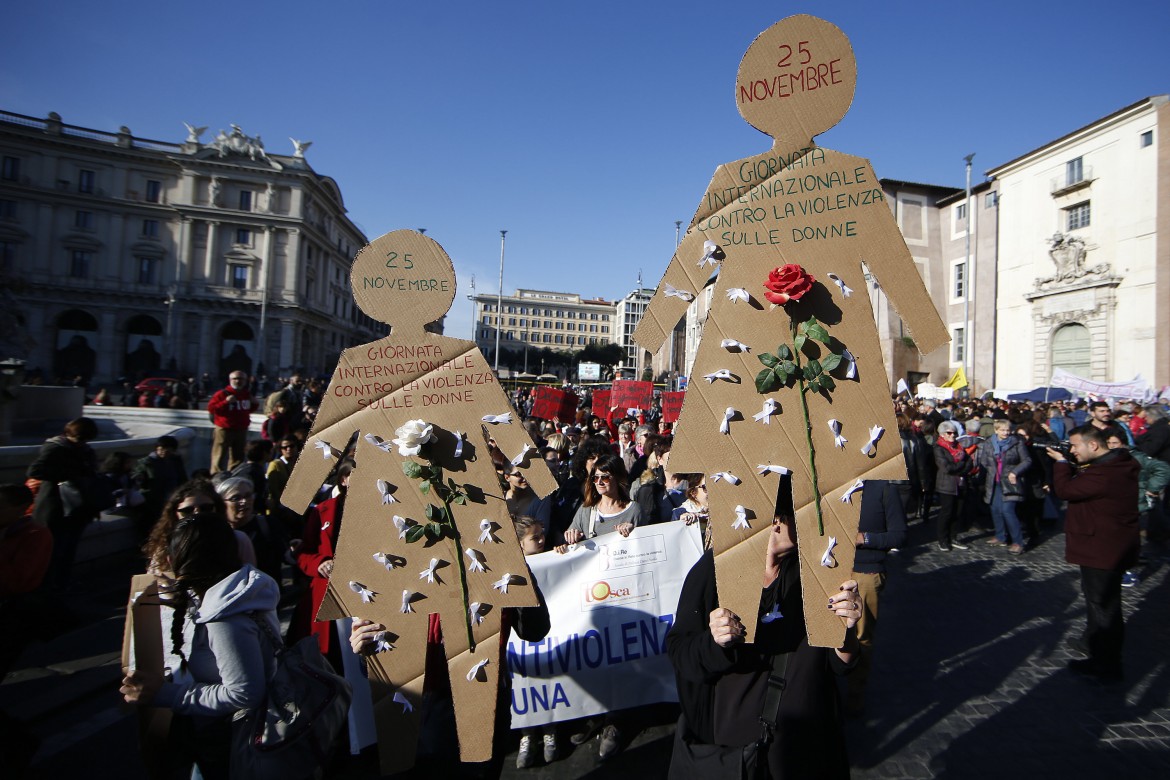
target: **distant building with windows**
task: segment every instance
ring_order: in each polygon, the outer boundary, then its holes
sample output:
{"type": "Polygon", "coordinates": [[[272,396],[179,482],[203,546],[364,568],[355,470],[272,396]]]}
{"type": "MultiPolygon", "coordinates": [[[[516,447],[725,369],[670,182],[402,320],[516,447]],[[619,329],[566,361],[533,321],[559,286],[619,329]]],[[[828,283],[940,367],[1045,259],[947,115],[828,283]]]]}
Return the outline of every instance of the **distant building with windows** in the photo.
{"type": "Polygon", "coordinates": [[[652,369],[653,355],[636,344],[633,338],[633,334],[655,292],[653,288],[643,288],[639,278],[639,286],[615,303],[615,314],[617,329],[614,341],[625,349],[625,359],[621,367],[627,379],[642,380],[643,369],[652,369]]]}
{"type": "Polygon", "coordinates": [[[274,376],[296,370],[327,374],[344,347],[381,337],[388,329],[359,312],[350,293],[349,273],[353,257],[368,239],[348,218],[337,182],[314,171],[303,155],[309,144],[297,142],[290,154],[275,154],[235,125],[204,142],[205,128],[190,128],[183,144],[136,138],[126,126],[114,133],[66,124],[54,113],[43,119],[0,111],[0,285],[13,291],[20,319],[33,342],[25,356],[28,370],[41,370],[47,380],[80,376],[94,386],[169,370],[221,378],[235,368],[274,376]]]}
{"type": "Polygon", "coordinates": [[[606,344],[615,342],[617,335],[615,324],[615,303],[602,299],[586,299],[575,293],[518,289],[511,295],[480,294],[473,297],[475,312],[475,342],[491,363],[494,359],[498,329],[500,351],[523,352],[526,346],[530,349],[549,348],[556,351],[577,351],[589,344],[606,344]]]}

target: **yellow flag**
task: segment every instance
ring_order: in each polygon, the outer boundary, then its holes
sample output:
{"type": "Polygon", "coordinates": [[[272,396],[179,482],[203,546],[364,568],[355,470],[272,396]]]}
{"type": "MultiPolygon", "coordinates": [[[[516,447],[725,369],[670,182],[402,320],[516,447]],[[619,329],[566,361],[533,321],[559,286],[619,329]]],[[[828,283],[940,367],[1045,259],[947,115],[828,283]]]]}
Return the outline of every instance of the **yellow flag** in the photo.
{"type": "Polygon", "coordinates": [[[939,387],[943,388],[956,389],[960,389],[968,386],[968,381],[966,377],[964,367],[960,365],[950,379],[939,387]]]}

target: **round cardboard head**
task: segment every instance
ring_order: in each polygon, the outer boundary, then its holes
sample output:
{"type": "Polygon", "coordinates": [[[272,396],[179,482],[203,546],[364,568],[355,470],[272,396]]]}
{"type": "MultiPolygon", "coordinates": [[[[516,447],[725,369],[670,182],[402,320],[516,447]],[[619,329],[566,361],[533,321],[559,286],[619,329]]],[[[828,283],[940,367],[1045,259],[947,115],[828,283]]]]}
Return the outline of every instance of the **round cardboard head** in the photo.
{"type": "Polygon", "coordinates": [[[365,314],[378,321],[395,326],[400,330],[422,330],[424,325],[440,318],[448,312],[455,296],[456,282],[453,265],[449,257],[436,241],[414,230],[397,230],[379,237],[363,248],[356,256],[351,271],[351,286],[356,303],[365,314]]]}
{"type": "Polygon", "coordinates": [[[797,15],[779,21],[758,36],[744,55],[738,72],[735,91],[737,105],[741,114],[749,124],[775,139],[786,143],[803,144],[829,129],[843,118],[852,101],[856,83],[856,61],[849,40],[839,28],[824,20],[808,15],[797,15]]]}

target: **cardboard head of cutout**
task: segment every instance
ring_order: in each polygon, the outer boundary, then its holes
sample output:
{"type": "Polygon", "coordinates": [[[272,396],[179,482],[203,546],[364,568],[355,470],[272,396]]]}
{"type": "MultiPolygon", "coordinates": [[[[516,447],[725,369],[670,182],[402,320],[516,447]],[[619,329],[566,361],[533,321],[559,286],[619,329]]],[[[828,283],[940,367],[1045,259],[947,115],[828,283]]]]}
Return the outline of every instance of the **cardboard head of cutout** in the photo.
{"type": "Polygon", "coordinates": [[[825,609],[826,601],[851,574],[858,526],[859,482],[868,479],[906,479],[865,273],[875,275],[924,354],[949,339],[893,218],[877,177],[866,159],[816,146],[812,136],[836,124],[851,103],[856,76],[852,47],[837,27],[803,14],[785,19],[758,36],[743,59],[736,79],[735,103],[747,121],[777,140],[768,151],[719,166],[634,335],[640,346],[655,353],[716,268],[718,276],[677,425],[671,461],[672,471],[734,474],[736,479],[709,480],[709,509],[720,603],[740,616],[752,638],[759,617],[759,584],[771,518],[778,512],[795,513],[806,629],[812,646],[841,647],[845,622],[825,609]]]}
{"type": "Polygon", "coordinates": [[[281,500],[294,511],[303,512],[351,439],[357,465],[350,477],[329,585],[317,616],[320,621],[354,615],[386,626],[385,640],[368,660],[383,771],[400,771],[413,765],[417,745],[429,625],[437,617],[440,621],[463,761],[486,761],[491,755],[499,676],[503,666],[499,636],[505,611],[539,604],[487,447],[486,435],[523,471],[537,495],[547,495],[557,486],[474,342],[427,333],[422,326],[447,312],[456,290],[452,261],[434,239],[403,229],[378,238],[357,253],[351,277],[355,301],[368,316],[393,326],[391,336],[343,351],[308,439],[281,500]]]}

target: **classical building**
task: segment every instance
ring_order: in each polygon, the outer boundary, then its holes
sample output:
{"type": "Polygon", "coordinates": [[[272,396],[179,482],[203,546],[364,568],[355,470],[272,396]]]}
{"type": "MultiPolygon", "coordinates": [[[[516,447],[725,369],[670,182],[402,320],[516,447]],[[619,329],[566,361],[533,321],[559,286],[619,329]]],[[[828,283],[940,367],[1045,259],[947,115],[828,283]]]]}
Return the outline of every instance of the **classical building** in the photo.
{"type": "Polygon", "coordinates": [[[0,286],[13,290],[26,329],[33,341],[25,357],[29,371],[41,370],[47,380],[80,376],[95,385],[168,371],[221,378],[235,368],[276,376],[292,370],[328,373],[343,347],[377,338],[387,330],[358,311],[350,294],[349,274],[352,257],[368,240],[348,218],[337,182],[314,171],[304,156],[310,142],[292,141],[290,154],[277,154],[235,125],[205,142],[206,128],[190,126],[182,144],[136,138],[126,126],[114,133],[66,124],[53,112],[46,120],[0,111],[0,286]]]}
{"type": "Polygon", "coordinates": [[[478,294],[472,297],[475,306],[476,344],[490,361],[494,361],[498,330],[500,352],[520,352],[545,348],[566,352],[579,350],[588,344],[607,344],[616,341],[615,303],[601,299],[584,299],[579,294],[518,288],[513,295],[478,294]]]}
{"type": "Polygon", "coordinates": [[[1126,381],[1140,374],[1157,386],[1170,384],[1170,267],[1170,145],[1160,143],[1160,131],[1170,118],[1168,96],[1146,98],[988,171],[997,184],[999,200],[996,361],[996,385],[1007,388],[1028,388],[1048,384],[1055,367],[1098,382],[1126,381]]]}

